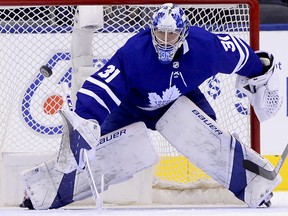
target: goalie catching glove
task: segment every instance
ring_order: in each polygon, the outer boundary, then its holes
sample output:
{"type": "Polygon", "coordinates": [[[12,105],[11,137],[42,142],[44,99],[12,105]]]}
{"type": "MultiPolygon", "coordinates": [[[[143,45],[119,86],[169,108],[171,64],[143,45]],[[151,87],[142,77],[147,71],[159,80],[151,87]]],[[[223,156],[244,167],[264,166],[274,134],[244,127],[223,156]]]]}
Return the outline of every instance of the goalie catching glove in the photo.
{"type": "Polygon", "coordinates": [[[250,102],[253,107],[256,114],[258,118],[261,122],[266,120],[276,115],[280,108],[282,104],[282,97],[279,92],[279,83],[277,74],[275,70],[274,58],[272,54],[266,52],[260,51],[255,52],[260,59],[263,65],[263,75],[251,78],[243,76],[238,75],[236,81],[236,88],[248,96],[250,102]]]}

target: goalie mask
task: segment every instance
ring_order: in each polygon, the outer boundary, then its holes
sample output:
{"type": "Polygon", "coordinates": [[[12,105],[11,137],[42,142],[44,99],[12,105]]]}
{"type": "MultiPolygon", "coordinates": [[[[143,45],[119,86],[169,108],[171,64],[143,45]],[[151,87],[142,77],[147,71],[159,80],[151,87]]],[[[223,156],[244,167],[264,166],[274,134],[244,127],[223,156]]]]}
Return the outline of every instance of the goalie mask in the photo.
{"type": "Polygon", "coordinates": [[[173,60],[174,56],[178,49],[182,44],[186,37],[188,33],[188,28],[189,24],[183,10],[178,6],[172,3],[168,3],[162,5],[158,11],[153,15],[151,27],[152,39],[153,44],[157,53],[158,53],[158,58],[160,62],[165,64],[169,63],[173,60]]]}

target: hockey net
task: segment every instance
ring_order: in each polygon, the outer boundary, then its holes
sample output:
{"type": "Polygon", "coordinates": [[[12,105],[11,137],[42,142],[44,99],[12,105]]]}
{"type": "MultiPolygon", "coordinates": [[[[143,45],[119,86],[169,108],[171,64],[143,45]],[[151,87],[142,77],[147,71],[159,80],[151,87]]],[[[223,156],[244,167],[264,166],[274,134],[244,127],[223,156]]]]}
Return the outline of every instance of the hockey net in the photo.
{"type": "MultiPolygon", "coordinates": [[[[53,154],[58,151],[62,129],[62,121],[57,111],[65,104],[61,86],[61,82],[66,82],[71,86],[73,74],[71,63],[71,48],[73,27],[76,14],[82,1],[70,1],[70,3],[57,1],[57,5],[53,5],[48,1],[32,1],[27,2],[1,1],[0,16],[1,20],[0,31],[0,41],[1,45],[0,54],[0,88],[1,94],[0,113],[1,123],[0,140],[0,150],[3,157],[8,154],[27,155],[34,154],[53,154]],[[48,78],[43,76],[39,70],[42,65],[46,65],[53,69],[53,75],[48,78]]],[[[91,5],[101,5],[104,19],[104,27],[95,30],[93,42],[93,65],[96,69],[101,68],[114,53],[120,47],[134,34],[149,26],[150,18],[152,14],[159,5],[159,1],[151,1],[149,6],[145,1],[121,1],[115,5],[92,0],[84,2],[91,5]]],[[[173,1],[182,6],[192,25],[197,25],[217,33],[229,33],[243,39],[255,49],[258,49],[258,6],[257,1],[250,0],[244,1],[211,0],[197,1],[173,1]]],[[[217,113],[218,121],[222,126],[232,134],[237,134],[242,142],[252,147],[258,151],[258,134],[257,123],[251,123],[250,107],[247,98],[242,93],[235,90],[235,76],[219,75],[209,78],[200,88],[217,113]]],[[[181,194],[185,190],[214,187],[219,187],[208,176],[191,164],[157,133],[152,132],[161,161],[153,168],[153,188],[173,191],[178,190],[181,194]]],[[[156,202],[161,202],[158,197],[157,195],[156,202]]],[[[195,193],[189,197],[200,195],[195,193]]],[[[170,198],[170,202],[176,202],[170,198]]],[[[3,179],[1,184],[6,183],[3,179]]]]}

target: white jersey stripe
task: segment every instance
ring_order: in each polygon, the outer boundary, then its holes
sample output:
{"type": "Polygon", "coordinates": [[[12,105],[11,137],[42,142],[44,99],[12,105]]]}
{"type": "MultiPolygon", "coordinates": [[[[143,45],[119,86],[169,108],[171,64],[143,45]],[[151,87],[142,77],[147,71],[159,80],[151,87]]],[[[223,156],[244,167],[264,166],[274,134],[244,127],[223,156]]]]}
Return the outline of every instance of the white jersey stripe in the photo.
{"type": "Polygon", "coordinates": [[[244,53],[236,38],[232,36],[230,36],[237,48],[239,52],[240,56],[238,63],[231,74],[233,74],[241,69],[246,63],[249,57],[249,52],[246,46],[240,41],[240,42],[244,48],[245,49],[244,53]]]}
{"type": "Polygon", "coordinates": [[[241,43],[242,47],[244,47],[246,55],[245,53],[245,61],[244,61],[239,69],[240,70],[247,62],[249,58],[249,51],[247,47],[244,43],[243,41],[238,38],[234,38],[241,43]]]}
{"type": "Polygon", "coordinates": [[[101,82],[91,77],[87,78],[87,80],[88,81],[104,89],[114,102],[118,105],[120,105],[121,101],[118,98],[112,91],[108,86],[101,82]]]}
{"type": "Polygon", "coordinates": [[[109,109],[103,100],[99,97],[93,92],[89,90],[81,88],[80,88],[78,92],[79,92],[86,95],[91,97],[95,99],[98,103],[108,110],[109,114],[110,112],[110,110],[109,109]]]}

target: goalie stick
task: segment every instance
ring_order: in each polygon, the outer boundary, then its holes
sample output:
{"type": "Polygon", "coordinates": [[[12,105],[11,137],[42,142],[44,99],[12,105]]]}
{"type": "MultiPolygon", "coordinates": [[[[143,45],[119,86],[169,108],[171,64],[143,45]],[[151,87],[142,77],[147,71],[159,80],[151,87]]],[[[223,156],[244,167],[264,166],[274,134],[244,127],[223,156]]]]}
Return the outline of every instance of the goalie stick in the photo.
{"type": "MultiPolygon", "coordinates": [[[[102,173],[101,178],[101,194],[99,194],[98,190],[95,183],[92,172],[91,173],[91,168],[87,151],[86,149],[82,149],[83,157],[84,157],[85,169],[87,176],[89,185],[95,200],[96,208],[98,212],[101,212],[103,209],[103,199],[101,195],[104,190],[104,177],[102,173]]],[[[69,109],[72,111],[73,111],[73,105],[70,92],[70,89],[67,82],[63,82],[61,86],[64,93],[66,97],[66,101],[69,109]]]]}
{"type": "Polygon", "coordinates": [[[101,212],[103,208],[103,198],[101,195],[104,191],[104,176],[102,173],[101,178],[101,184],[100,195],[99,193],[96,186],[93,176],[92,172],[91,171],[91,166],[90,166],[88,154],[86,149],[83,150],[85,164],[85,168],[87,175],[89,184],[93,195],[95,200],[96,206],[96,210],[97,208],[98,212],[101,212]]]}
{"type": "MultiPolygon", "coordinates": [[[[102,197],[99,193],[96,186],[91,170],[87,150],[83,148],[84,161],[85,165],[85,169],[88,179],[89,185],[95,200],[96,205],[96,209],[100,212],[102,211],[103,203],[103,199],[102,197]]],[[[71,91],[69,87],[67,82],[63,82],[62,84],[61,82],[61,87],[65,96],[66,102],[69,109],[69,110],[73,111],[73,105],[71,97],[71,91]]],[[[44,76],[49,78],[53,73],[51,69],[48,66],[44,65],[40,68],[40,73],[44,76]]],[[[104,190],[104,177],[105,176],[101,175],[101,194],[104,190]]]]}
{"type": "Polygon", "coordinates": [[[70,94],[71,96],[71,91],[69,87],[67,82],[63,82],[62,84],[61,82],[61,87],[65,95],[66,100],[68,108],[72,111],[73,111],[73,105],[72,100],[70,94]]]}
{"type": "Polygon", "coordinates": [[[243,160],[243,167],[248,170],[269,180],[273,180],[276,178],[280,171],[284,163],[288,153],[288,144],[287,144],[282,154],[280,159],[277,164],[274,170],[268,170],[264,168],[249,160],[243,160]]]}

